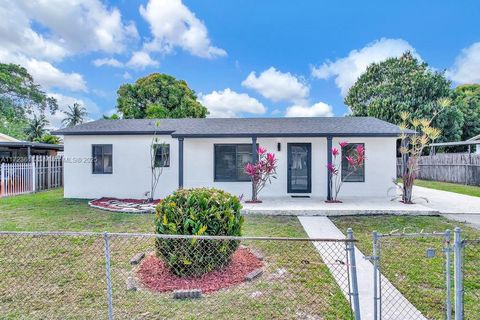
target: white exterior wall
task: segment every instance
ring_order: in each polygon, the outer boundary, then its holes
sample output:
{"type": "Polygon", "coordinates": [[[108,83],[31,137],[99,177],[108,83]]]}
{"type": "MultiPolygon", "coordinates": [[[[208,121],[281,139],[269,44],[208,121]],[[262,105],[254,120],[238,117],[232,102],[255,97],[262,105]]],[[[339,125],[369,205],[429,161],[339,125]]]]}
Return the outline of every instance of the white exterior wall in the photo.
{"type": "MultiPolygon", "coordinates": [[[[150,157],[149,150],[152,137],[139,135],[101,135],[97,136],[64,136],[65,152],[65,198],[94,198],[103,197],[144,198],[144,193],[150,189],[150,157]],[[113,144],[113,174],[92,174],[92,164],[88,161],[81,163],[72,161],[78,159],[90,159],[92,155],[92,144],[113,144]]],[[[365,173],[365,182],[345,182],[339,197],[365,196],[386,197],[388,189],[393,186],[392,182],[396,171],[396,138],[333,138],[333,146],[338,147],[339,141],[347,141],[353,143],[365,143],[366,154],[365,173]]],[[[251,197],[251,182],[214,182],[214,144],[251,143],[251,138],[184,138],[184,187],[213,187],[223,189],[236,195],[243,195],[247,198],[251,197]]],[[[326,198],[327,191],[327,138],[258,138],[257,143],[271,152],[275,153],[278,160],[277,179],[265,187],[260,196],[271,197],[287,196],[287,143],[311,143],[312,159],[312,191],[311,196],[326,198]],[[277,143],[281,143],[281,151],[277,152],[277,143]]],[[[174,191],[178,186],[178,140],[162,135],[160,141],[170,144],[170,167],[164,168],[155,197],[164,197],[174,191]]]]}
{"type": "MultiPolygon", "coordinates": [[[[69,198],[96,198],[100,197],[145,198],[144,193],[150,190],[150,147],[153,136],[131,135],[100,135],[96,136],[64,136],[65,169],[64,174],[64,197],[69,198]],[[92,174],[92,163],[87,160],[92,158],[92,144],[112,144],[113,164],[113,174],[92,174]],[[82,163],[75,163],[79,160],[87,159],[82,163]]],[[[178,186],[178,140],[167,136],[159,136],[159,143],[164,142],[170,144],[170,167],[163,168],[163,172],[158,185],[155,197],[164,197],[174,191],[178,186]]]]}
{"type": "MultiPolygon", "coordinates": [[[[243,195],[246,197],[251,197],[251,182],[214,182],[214,144],[242,143],[252,143],[252,138],[222,139],[206,139],[194,138],[185,140],[184,145],[184,187],[213,187],[222,189],[230,192],[236,195],[243,195]]],[[[257,143],[269,152],[274,152],[278,160],[277,179],[273,179],[271,185],[267,185],[261,192],[261,196],[283,196],[287,195],[287,143],[311,143],[312,147],[312,191],[311,195],[320,196],[326,195],[327,180],[326,167],[326,138],[258,138],[257,143]],[[281,142],[281,151],[277,152],[277,143],[281,142]]]]}
{"type": "Polygon", "coordinates": [[[364,196],[387,197],[388,189],[394,187],[392,180],[396,178],[396,142],[397,138],[353,138],[334,138],[331,146],[336,147],[340,150],[339,142],[344,141],[351,143],[365,143],[365,182],[344,182],[339,195],[339,200],[341,197],[364,196]]]}

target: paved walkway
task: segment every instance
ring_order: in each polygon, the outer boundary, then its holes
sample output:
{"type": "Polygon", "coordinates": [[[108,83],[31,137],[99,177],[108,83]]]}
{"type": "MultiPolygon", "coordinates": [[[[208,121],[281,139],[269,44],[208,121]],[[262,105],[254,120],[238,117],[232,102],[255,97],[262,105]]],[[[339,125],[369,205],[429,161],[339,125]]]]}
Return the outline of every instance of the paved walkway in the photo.
{"type": "Polygon", "coordinates": [[[469,196],[456,193],[438,190],[415,186],[413,192],[414,198],[423,197],[427,198],[429,200],[429,204],[419,198],[414,201],[422,205],[446,214],[480,214],[480,197],[469,196]]]}
{"type": "MultiPolygon", "coordinates": [[[[373,319],[373,267],[372,263],[364,259],[362,252],[355,247],[355,254],[357,265],[357,271],[361,317],[363,319],[373,319]]],[[[389,296],[383,296],[383,301],[389,303],[385,300],[391,300],[389,304],[394,303],[402,307],[397,310],[389,310],[389,315],[384,315],[383,319],[426,319],[386,278],[382,276],[382,287],[389,286],[389,296]]],[[[326,217],[299,216],[298,218],[303,227],[310,238],[321,238],[344,239],[345,235],[326,217]]],[[[340,270],[332,268],[328,263],[327,265],[337,282],[344,277],[340,270]]],[[[330,258],[331,252],[326,256],[327,253],[322,251],[322,246],[318,246],[317,250],[325,261],[330,258]]],[[[348,300],[348,291],[344,290],[339,282],[345,296],[348,300]]],[[[344,254],[342,252],[342,260],[344,254]]]]}

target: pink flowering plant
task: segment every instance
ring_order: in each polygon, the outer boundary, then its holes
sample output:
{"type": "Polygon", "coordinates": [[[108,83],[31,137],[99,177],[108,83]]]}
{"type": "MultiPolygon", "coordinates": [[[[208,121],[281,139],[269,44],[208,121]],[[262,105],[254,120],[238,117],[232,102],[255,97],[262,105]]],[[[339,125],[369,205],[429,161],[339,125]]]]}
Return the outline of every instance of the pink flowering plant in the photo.
{"type": "MultiPolygon", "coordinates": [[[[345,180],[351,175],[363,167],[365,158],[365,150],[362,145],[358,144],[352,151],[349,155],[343,155],[347,161],[350,170],[347,174],[342,177],[341,172],[341,161],[339,148],[333,147],[331,151],[333,158],[333,162],[327,164],[328,173],[332,176],[330,188],[334,194],[333,202],[339,202],[338,197],[342,186],[345,180]]],[[[346,147],[349,143],[345,141],[339,143],[340,147],[342,148],[346,147]]]]}
{"type": "Polygon", "coordinates": [[[257,151],[258,155],[258,161],[255,163],[248,163],[245,167],[245,173],[251,178],[252,184],[252,197],[251,202],[259,202],[258,195],[267,183],[271,183],[271,179],[276,179],[277,160],[274,153],[267,153],[266,149],[260,146],[257,151]]]}

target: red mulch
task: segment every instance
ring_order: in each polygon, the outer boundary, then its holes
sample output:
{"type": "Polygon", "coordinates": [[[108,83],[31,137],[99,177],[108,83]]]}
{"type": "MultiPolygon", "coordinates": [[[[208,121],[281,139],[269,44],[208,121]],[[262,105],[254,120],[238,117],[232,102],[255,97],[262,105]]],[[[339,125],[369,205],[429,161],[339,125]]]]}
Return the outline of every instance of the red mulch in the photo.
{"type": "Polygon", "coordinates": [[[210,293],[225,288],[242,283],[246,275],[254,270],[262,267],[263,263],[258,259],[247,249],[241,248],[234,253],[229,264],[222,269],[213,271],[206,274],[201,277],[179,277],[173,274],[163,262],[153,254],[146,257],[140,265],[137,271],[137,275],[143,285],[151,291],[158,292],[170,292],[176,290],[201,289],[203,293],[210,293]]]}
{"type": "MultiPolygon", "coordinates": [[[[92,204],[96,206],[101,206],[107,208],[112,208],[109,204],[108,202],[113,200],[121,202],[139,204],[147,204],[147,202],[143,199],[123,199],[115,198],[103,197],[99,199],[92,200],[91,203],[92,204]]],[[[156,205],[162,200],[160,199],[155,199],[157,200],[153,200],[152,204],[156,205]]]]}

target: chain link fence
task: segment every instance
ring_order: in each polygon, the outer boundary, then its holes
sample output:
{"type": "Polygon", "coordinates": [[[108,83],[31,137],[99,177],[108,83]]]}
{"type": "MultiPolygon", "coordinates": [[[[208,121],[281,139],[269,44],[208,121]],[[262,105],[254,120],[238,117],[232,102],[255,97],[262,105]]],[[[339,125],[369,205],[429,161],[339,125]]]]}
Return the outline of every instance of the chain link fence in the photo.
{"type": "Polygon", "coordinates": [[[353,240],[228,237],[160,236],[146,234],[30,232],[0,232],[0,313],[2,318],[39,319],[202,319],[352,319],[352,265],[349,260],[349,250],[353,248],[353,240]]]}
{"type": "Polygon", "coordinates": [[[374,297],[375,319],[450,319],[452,311],[451,297],[453,281],[452,270],[452,263],[453,250],[450,243],[450,230],[443,233],[400,233],[380,234],[374,233],[373,239],[374,249],[374,274],[375,290],[374,297]]]}
{"type": "Polygon", "coordinates": [[[464,319],[480,319],[480,303],[479,305],[480,297],[480,239],[468,239],[463,241],[463,289],[463,301],[464,319]]]}

